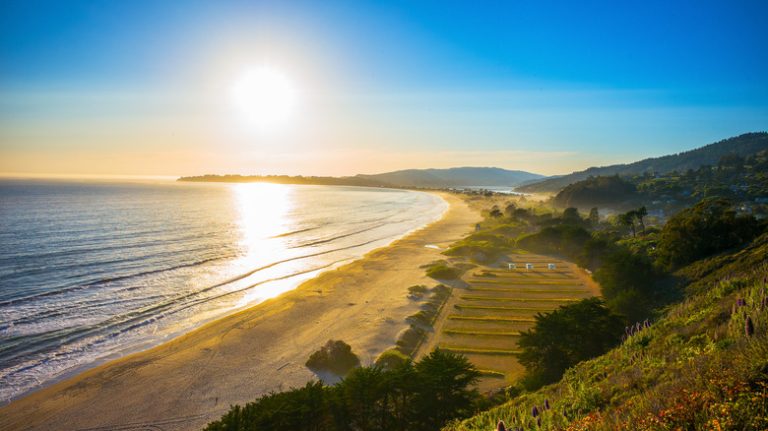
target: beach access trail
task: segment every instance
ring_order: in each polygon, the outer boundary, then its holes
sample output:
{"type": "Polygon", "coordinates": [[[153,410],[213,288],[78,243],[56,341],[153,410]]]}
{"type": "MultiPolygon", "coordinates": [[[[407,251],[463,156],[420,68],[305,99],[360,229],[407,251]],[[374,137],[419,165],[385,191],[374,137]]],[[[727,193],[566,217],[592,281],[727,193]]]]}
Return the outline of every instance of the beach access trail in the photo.
{"type": "Polygon", "coordinates": [[[37,391],[0,408],[0,430],[198,430],[227,411],[231,405],[249,402],[266,393],[301,386],[316,377],[303,365],[310,354],[331,338],[348,342],[364,363],[371,363],[379,353],[393,346],[399,332],[408,326],[404,318],[415,312],[419,305],[408,299],[408,287],[417,284],[435,285],[436,281],[426,278],[422,266],[443,257],[434,245],[443,248],[468,234],[481,218],[479,211],[471,208],[459,196],[443,193],[441,197],[448,202],[449,208],[441,219],[385,247],[372,251],[360,259],[307,281],[294,290],[250,308],[207,324],[157,347],[112,361],[37,391]]]}

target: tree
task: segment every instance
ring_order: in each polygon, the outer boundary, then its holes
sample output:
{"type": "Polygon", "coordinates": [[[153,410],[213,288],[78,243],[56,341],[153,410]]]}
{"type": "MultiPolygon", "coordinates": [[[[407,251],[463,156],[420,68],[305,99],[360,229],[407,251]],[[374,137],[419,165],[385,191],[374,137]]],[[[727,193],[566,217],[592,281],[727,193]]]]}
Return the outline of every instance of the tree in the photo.
{"type": "Polygon", "coordinates": [[[465,356],[438,349],[417,363],[415,368],[419,376],[419,386],[414,404],[420,413],[417,419],[418,426],[410,428],[428,430],[440,429],[442,425],[451,420],[471,413],[471,407],[479,395],[477,391],[468,388],[476,382],[480,374],[465,356]]]}
{"type": "Polygon", "coordinates": [[[499,218],[503,216],[503,215],[498,206],[496,205],[494,205],[490,211],[489,215],[494,218],[499,218]]]}
{"type": "Polygon", "coordinates": [[[636,235],[635,224],[634,225],[635,219],[634,210],[626,213],[620,214],[618,216],[618,222],[622,225],[630,228],[633,237],[637,236],[636,235]]]}
{"type": "Polygon", "coordinates": [[[693,206],[682,211],[670,219],[661,231],[658,247],[658,258],[660,263],[670,268],[676,268],[702,258],[748,242],[756,236],[761,230],[760,223],[752,216],[740,216],[732,209],[729,201],[722,199],[706,199],[693,206]]]}
{"type": "Polygon", "coordinates": [[[648,214],[647,209],[645,206],[641,206],[641,207],[636,210],[635,210],[634,214],[640,224],[643,235],[645,235],[645,228],[644,219],[648,214]]]}
{"type": "Polygon", "coordinates": [[[576,225],[581,224],[582,220],[579,214],[578,209],[573,207],[568,207],[563,212],[562,219],[563,223],[568,224],[576,225]]]}
{"type": "Polygon", "coordinates": [[[514,214],[516,209],[516,207],[514,203],[510,203],[505,207],[505,211],[504,212],[506,216],[510,218],[514,218],[514,214]]]}
{"type": "Polygon", "coordinates": [[[476,390],[469,387],[477,381],[479,373],[464,356],[444,351],[436,350],[415,364],[409,359],[387,370],[378,366],[354,368],[338,385],[328,387],[319,382],[310,382],[304,387],[266,395],[243,406],[235,405],[218,420],[208,424],[205,431],[275,431],[292,430],[327,431],[356,431],[360,430],[381,431],[430,431],[442,428],[448,421],[467,417],[474,413],[473,408],[477,403],[479,395],[476,390]]]}
{"type": "Polygon", "coordinates": [[[311,355],[305,365],[310,369],[314,371],[329,371],[339,376],[344,376],[352,369],[360,366],[360,362],[358,358],[352,351],[350,345],[340,340],[329,340],[325,345],[311,355]]]}
{"type": "Polygon", "coordinates": [[[590,225],[594,228],[598,226],[599,224],[599,215],[598,208],[596,207],[592,207],[590,211],[588,219],[589,219],[590,225]]]}
{"type": "Polygon", "coordinates": [[[560,379],[566,369],[580,362],[597,356],[604,353],[618,343],[623,332],[624,323],[621,317],[611,312],[599,298],[589,298],[571,305],[563,306],[550,313],[537,315],[535,324],[530,330],[522,333],[518,344],[522,351],[518,356],[520,363],[525,366],[527,371],[524,383],[530,390],[560,379]]]}
{"type": "Polygon", "coordinates": [[[616,312],[625,316],[631,322],[639,321],[649,316],[655,305],[660,302],[664,292],[657,290],[657,282],[659,278],[651,260],[643,255],[635,254],[623,247],[616,247],[612,252],[603,257],[602,265],[594,274],[594,278],[600,284],[602,294],[610,308],[616,312]]]}

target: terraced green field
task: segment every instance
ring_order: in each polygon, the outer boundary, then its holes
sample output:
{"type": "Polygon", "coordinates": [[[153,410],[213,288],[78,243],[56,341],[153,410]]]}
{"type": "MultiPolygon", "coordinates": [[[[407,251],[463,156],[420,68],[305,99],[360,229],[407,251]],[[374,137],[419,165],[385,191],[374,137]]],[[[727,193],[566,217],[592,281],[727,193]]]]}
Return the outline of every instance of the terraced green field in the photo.
{"type": "Polygon", "coordinates": [[[478,267],[462,276],[468,287],[454,289],[452,297],[438,319],[430,346],[453,351],[467,356],[482,373],[480,389],[484,391],[502,387],[521,375],[524,369],[517,361],[515,354],[519,352],[517,345],[520,333],[532,327],[536,314],[550,311],[562,305],[581,300],[594,295],[595,287],[589,280],[574,264],[542,256],[527,254],[509,255],[511,261],[517,263],[517,268],[512,270],[507,267],[478,267]],[[525,269],[525,263],[535,264],[532,270],[525,269]],[[557,269],[547,269],[548,263],[554,263],[557,269]]]}

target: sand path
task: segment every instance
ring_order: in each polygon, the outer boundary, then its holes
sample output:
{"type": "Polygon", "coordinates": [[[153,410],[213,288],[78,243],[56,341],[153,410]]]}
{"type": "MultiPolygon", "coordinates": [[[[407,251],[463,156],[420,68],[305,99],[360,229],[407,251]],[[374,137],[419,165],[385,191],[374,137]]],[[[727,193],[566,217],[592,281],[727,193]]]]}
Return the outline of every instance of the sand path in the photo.
{"type": "Polygon", "coordinates": [[[116,360],[40,390],[0,408],[0,430],[33,430],[196,430],[225,412],[231,404],[247,402],[266,392],[302,385],[315,376],[302,365],[311,353],[331,338],[347,341],[366,364],[370,363],[379,353],[393,345],[398,332],[406,327],[405,317],[417,310],[417,304],[407,299],[407,287],[416,284],[434,284],[419,266],[441,258],[440,251],[424,245],[433,244],[445,246],[469,233],[481,216],[458,197],[448,194],[440,194],[451,205],[442,219],[384,248],[371,252],[361,259],[307,281],[295,290],[244,311],[218,320],[155,348],[116,360]]]}

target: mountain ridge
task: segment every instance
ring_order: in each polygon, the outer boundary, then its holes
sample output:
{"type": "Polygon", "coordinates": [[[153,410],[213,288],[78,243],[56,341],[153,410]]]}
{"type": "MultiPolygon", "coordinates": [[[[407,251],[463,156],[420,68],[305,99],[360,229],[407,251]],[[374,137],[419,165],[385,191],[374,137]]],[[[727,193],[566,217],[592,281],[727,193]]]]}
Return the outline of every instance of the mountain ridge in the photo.
{"type": "Polygon", "coordinates": [[[643,159],[632,163],[594,167],[557,177],[551,177],[532,183],[520,186],[515,190],[524,193],[539,193],[556,192],[575,182],[586,179],[591,176],[634,175],[646,173],[668,173],[674,171],[684,172],[689,169],[696,169],[704,165],[712,165],[717,164],[720,158],[726,155],[734,154],[743,157],[768,148],[768,132],[751,132],[725,139],[683,152],[662,156],[643,159]]]}

